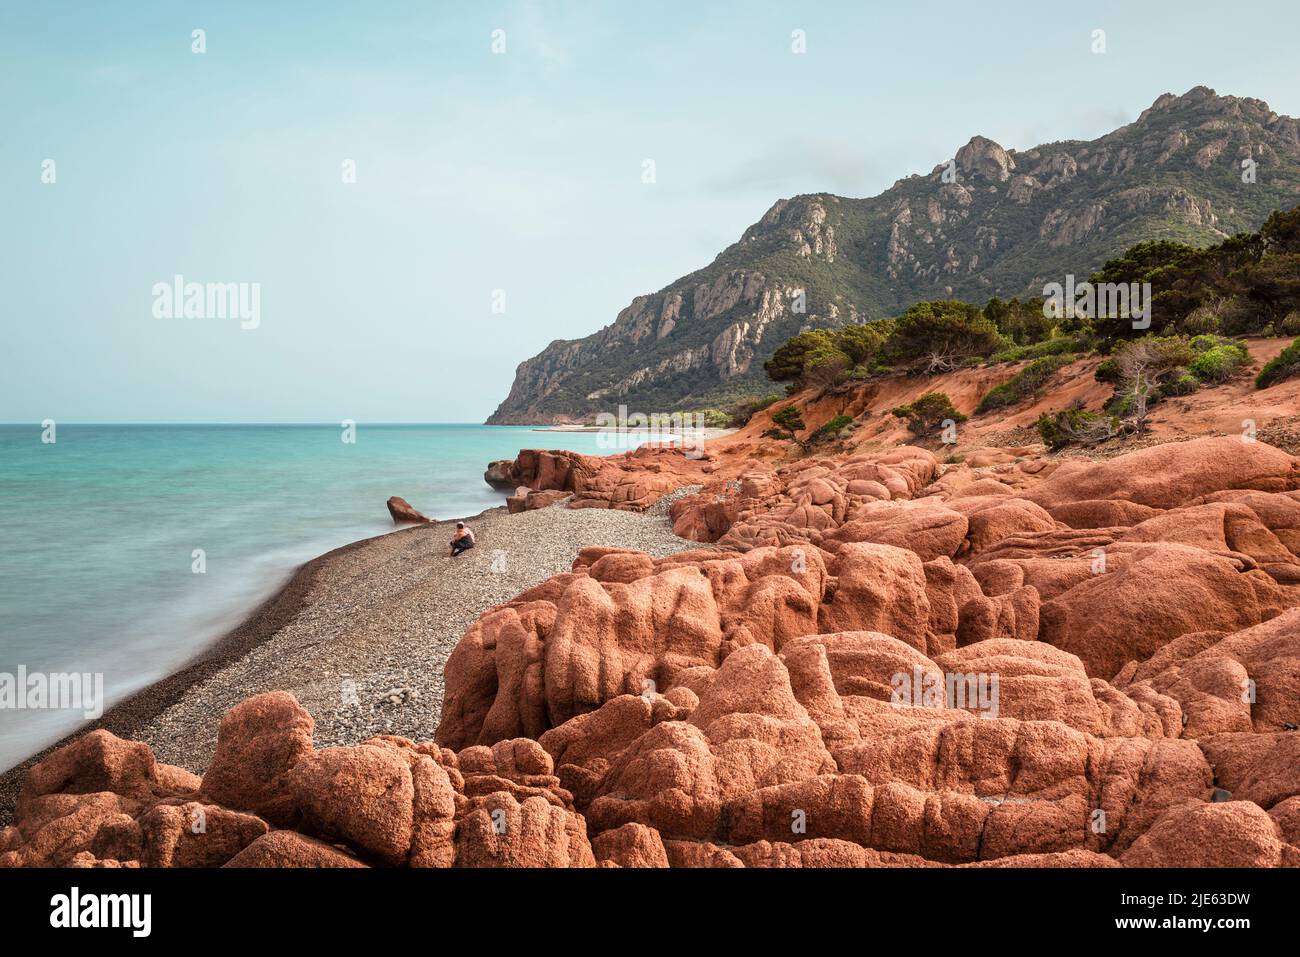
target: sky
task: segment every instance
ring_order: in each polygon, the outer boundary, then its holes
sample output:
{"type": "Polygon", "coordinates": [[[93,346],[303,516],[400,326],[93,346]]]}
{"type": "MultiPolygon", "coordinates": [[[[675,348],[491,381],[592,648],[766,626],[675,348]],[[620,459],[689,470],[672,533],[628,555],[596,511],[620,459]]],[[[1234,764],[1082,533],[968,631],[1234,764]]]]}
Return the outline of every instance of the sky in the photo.
{"type": "Polygon", "coordinates": [[[1090,139],[1132,120],[1159,95],[1206,84],[1221,93],[1262,98],[1277,112],[1300,116],[1300,75],[1293,56],[1300,6],[1287,2],[1000,3],[852,2],[565,2],[549,0],[402,3],[4,1],[0,15],[0,422],[481,422],[508,393],[516,365],[556,339],[582,337],[609,323],[632,300],[707,264],[780,198],[813,191],[872,196],[908,174],[929,172],[977,133],[1018,150],[1059,139],[1090,139]],[[243,283],[261,297],[256,321],[166,313],[159,286],[184,282],[243,283]],[[1105,53],[1093,53],[1095,30],[1105,30],[1105,53]]]}

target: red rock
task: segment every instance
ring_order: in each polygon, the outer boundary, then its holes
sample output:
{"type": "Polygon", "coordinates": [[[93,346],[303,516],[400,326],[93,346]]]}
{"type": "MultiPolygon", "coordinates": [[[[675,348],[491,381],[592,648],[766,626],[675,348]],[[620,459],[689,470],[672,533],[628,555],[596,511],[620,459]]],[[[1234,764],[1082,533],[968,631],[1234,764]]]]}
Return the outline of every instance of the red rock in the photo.
{"type": "Polygon", "coordinates": [[[288,824],[294,820],[295,804],[287,785],[288,774],[299,762],[312,753],[313,718],[290,693],[270,692],[248,699],[231,709],[221,720],[214,757],[202,780],[202,792],[216,803],[253,813],[275,824],[288,824]]]}
{"type": "Polygon", "coordinates": [[[293,831],[280,830],[271,832],[257,839],[228,861],[224,866],[234,868],[360,868],[366,865],[335,847],[293,831]]]}
{"type": "Polygon", "coordinates": [[[1061,505],[1092,500],[1120,500],[1155,508],[1176,508],[1199,497],[1229,489],[1279,492],[1300,489],[1300,462],[1280,450],[1260,441],[1244,441],[1238,436],[1222,436],[1158,445],[1102,462],[1073,459],[1063,461],[1044,482],[1024,496],[1050,510],[1061,505]]]}
{"type": "Polygon", "coordinates": [[[503,490],[512,490],[521,484],[515,472],[515,460],[498,460],[490,462],[484,474],[484,481],[494,489],[503,490]]]}
{"type": "Polygon", "coordinates": [[[926,576],[921,560],[915,553],[892,546],[850,542],[841,548],[829,570],[837,579],[834,597],[822,605],[818,617],[818,630],[824,633],[852,631],[874,631],[891,635],[923,651],[926,649],[930,611],[926,591],[926,576]]]}
{"type": "Polygon", "coordinates": [[[147,867],[218,867],[223,865],[254,841],[269,832],[266,822],[257,817],[198,802],[187,802],[179,805],[157,804],[138,820],[144,838],[140,862],[147,867]]]}
{"type": "Polygon", "coordinates": [[[394,523],[410,522],[415,523],[426,523],[431,521],[402,498],[397,496],[392,496],[387,501],[387,507],[394,523]]]}
{"type": "Polygon", "coordinates": [[[297,764],[290,773],[288,781],[290,792],[303,818],[305,830],[320,837],[337,838],[389,865],[405,864],[413,838],[415,789],[411,771],[404,756],[392,748],[370,745],[335,747],[313,752],[297,764]]]}
{"type": "Polygon", "coordinates": [[[1249,801],[1232,801],[1224,803],[1204,804],[1190,803],[1167,811],[1121,855],[1121,862],[1128,867],[1275,867],[1280,863],[1282,852],[1277,826],[1262,809],[1249,801]]]}
{"type": "Polygon", "coordinates": [[[1163,645],[1186,633],[1211,629],[1235,631],[1258,623],[1280,612],[1285,599],[1276,584],[1261,572],[1244,572],[1233,561],[1187,546],[1172,544],[1146,545],[1126,567],[1092,576],[1041,607],[1041,639],[1080,656],[1091,676],[1112,677],[1129,659],[1149,657],[1163,645]]]}
{"type": "Polygon", "coordinates": [[[669,862],[663,843],[658,833],[653,829],[637,823],[630,823],[619,828],[599,834],[592,842],[595,857],[602,866],[616,865],[620,867],[641,868],[668,868],[669,862]]]}
{"type": "Polygon", "coordinates": [[[582,818],[575,813],[550,803],[541,797],[530,797],[521,803],[508,793],[495,793],[476,799],[472,809],[460,820],[456,834],[456,867],[594,867],[596,863],[582,818]]]}
{"type": "Polygon", "coordinates": [[[143,800],[152,796],[156,770],[156,761],[150,748],[142,742],[125,741],[104,730],[95,730],[58,750],[32,768],[27,774],[19,800],[20,814],[22,804],[38,796],[55,793],[76,794],[95,792],[113,792],[123,796],[143,800]]]}

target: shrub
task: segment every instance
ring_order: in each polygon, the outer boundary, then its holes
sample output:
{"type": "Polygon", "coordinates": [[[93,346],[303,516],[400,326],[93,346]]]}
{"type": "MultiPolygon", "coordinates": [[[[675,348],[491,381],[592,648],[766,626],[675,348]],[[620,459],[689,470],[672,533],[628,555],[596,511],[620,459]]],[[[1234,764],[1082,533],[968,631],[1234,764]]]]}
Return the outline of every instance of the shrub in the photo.
{"type": "Polygon", "coordinates": [[[789,440],[795,438],[792,434],[778,428],[772,428],[762,432],[762,437],[780,440],[789,440]]]}
{"type": "Polygon", "coordinates": [[[773,414],[772,419],[775,424],[793,433],[802,430],[806,427],[799,410],[796,406],[790,405],[773,414]]]}
{"type": "Polygon", "coordinates": [[[1249,352],[1244,342],[1233,338],[1209,334],[1195,336],[1190,339],[1188,344],[1194,353],[1202,353],[1220,346],[1226,346],[1234,348],[1239,351],[1244,359],[1249,359],[1249,352]]]}
{"type": "Polygon", "coordinates": [[[777,349],[771,358],[764,363],[764,369],[771,380],[779,382],[796,381],[802,377],[807,355],[815,349],[835,346],[833,334],[828,330],[813,330],[799,333],[777,349]]]}
{"type": "Polygon", "coordinates": [[[905,311],[895,322],[893,332],[881,350],[888,361],[902,363],[911,371],[930,373],[954,370],[970,358],[988,356],[1008,346],[1009,342],[999,334],[994,323],[983,317],[975,306],[953,300],[919,302],[905,311]]]}
{"type": "Polygon", "coordinates": [[[849,357],[854,366],[872,365],[886,340],[893,330],[893,323],[888,320],[849,325],[835,332],[835,346],[849,357]]]}
{"type": "Polygon", "coordinates": [[[853,417],[841,414],[836,416],[813,432],[810,440],[815,441],[832,437],[837,435],[853,423],[853,417]]]}
{"type": "Polygon", "coordinates": [[[917,436],[929,435],[942,426],[945,421],[950,420],[955,423],[967,422],[967,417],[954,407],[949,396],[942,392],[930,392],[919,397],[911,404],[897,407],[891,411],[893,415],[907,420],[907,429],[917,436]]]}
{"type": "Polygon", "coordinates": [[[1219,315],[1219,307],[1216,302],[1214,305],[1202,305],[1193,310],[1183,321],[1181,325],[1184,333],[1195,336],[1210,333],[1218,333],[1221,328],[1221,321],[1219,315]]]}
{"type": "Polygon", "coordinates": [[[976,410],[977,415],[991,410],[1014,405],[1038,393],[1055,372],[1072,361],[1072,357],[1067,355],[1060,355],[1041,358],[1033,361],[1028,366],[1007,382],[996,387],[984,396],[976,410]]]}
{"type": "Polygon", "coordinates": [[[833,344],[820,344],[807,351],[804,356],[804,361],[801,379],[807,385],[825,388],[836,383],[847,370],[852,367],[853,362],[849,355],[833,344]]]}
{"type": "Polygon", "coordinates": [[[1200,381],[1194,374],[1184,371],[1175,378],[1162,383],[1158,390],[1159,398],[1165,398],[1189,395],[1195,392],[1200,385],[1200,381]]]}
{"type": "Polygon", "coordinates": [[[1118,349],[1115,356],[1118,372],[1116,393],[1110,404],[1110,411],[1132,417],[1138,432],[1143,433],[1150,405],[1159,400],[1164,385],[1181,377],[1197,355],[1182,337],[1148,337],[1127,341],[1118,349]]]}
{"type": "Polygon", "coordinates": [[[1094,377],[1098,382],[1110,384],[1118,384],[1121,373],[1118,360],[1113,356],[1102,361],[1095,370],[1094,377]]]}
{"type": "Polygon", "coordinates": [[[1001,351],[989,357],[989,362],[994,363],[1009,362],[1040,358],[1048,356],[1091,351],[1087,336],[1062,336],[1029,345],[1015,347],[1001,351]]]}
{"type": "Polygon", "coordinates": [[[1045,316],[1043,310],[1043,299],[1036,298],[1021,302],[1017,297],[1006,302],[995,296],[983,308],[982,315],[994,324],[999,333],[1019,346],[1026,346],[1047,340],[1057,328],[1056,321],[1045,316]]]}
{"type": "Polygon", "coordinates": [[[1260,315],[1259,308],[1244,297],[1233,297],[1221,305],[1219,312],[1221,332],[1228,335],[1243,335],[1259,328],[1266,322],[1260,315]]]}
{"type": "Polygon", "coordinates": [[[1268,362],[1256,378],[1256,387],[1261,389],[1300,375],[1300,337],[1289,345],[1276,357],[1268,362]]]}
{"type": "Polygon", "coordinates": [[[1300,336],[1300,310],[1294,310],[1289,313],[1277,324],[1276,331],[1282,335],[1292,337],[1300,336]]]}
{"type": "Polygon", "coordinates": [[[1219,383],[1225,382],[1239,374],[1249,360],[1249,353],[1239,343],[1215,345],[1201,352],[1193,359],[1188,368],[1191,374],[1200,382],[1219,383]]]}
{"type": "Polygon", "coordinates": [[[1120,433],[1120,423],[1118,417],[1079,409],[1067,409],[1052,413],[1045,413],[1037,420],[1036,427],[1045,444],[1052,450],[1058,450],[1073,444],[1090,445],[1109,439],[1120,433]]]}

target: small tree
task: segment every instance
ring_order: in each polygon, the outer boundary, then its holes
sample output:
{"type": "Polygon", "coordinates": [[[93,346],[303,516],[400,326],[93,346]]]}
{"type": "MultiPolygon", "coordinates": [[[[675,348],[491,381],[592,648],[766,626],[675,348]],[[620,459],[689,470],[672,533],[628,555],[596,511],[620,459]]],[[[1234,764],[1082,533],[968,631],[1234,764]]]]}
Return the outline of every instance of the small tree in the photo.
{"type": "Polygon", "coordinates": [[[788,382],[801,379],[804,372],[805,361],[809,353],[818,348],[835,347],[833,334],[827,330],[811,330],[797,335],[778,348],[770,359],[764,363],[764,369],[770,379],[779,382],[788,382]]]}
{"type": "Polygon", "coordinates": [[[792,433],[802,430],[806,427],[799,410],[796,406],[790,405],[772,414],[773,422],[792,433]]]}
{"type": "Polygon", "coordinates": [[[988,356],[1007,346],[1009,342],[1001,336],[993,322],[982,316],[979,309],[969,304],[953,300],[921,302],[911,307],[896,320],[894,331],[883,350],[891,359],[918,372],[931,373],[951,371],[970,358],[988,356]]]}
{"type": "Polygon", "coordinates": [[[1195,356],[1186,341],[1178,337],[1149,337],[1124,343],[1115,357],[1118,383],[1117,396],[1121,401],[1119,406],[1127,411],[1139,435],[1144,433],[1150,406],[1158,396],[1161,385],[1172,378],[1178,378],[1195,356]]]}
{"type": "Polygon", "coordinates": [[[968,418],[954,407],[949,396],[942,392],[930,392],[918,397],[913,403],[897,407],[891,411],[894,416],[906,419],[909,431],[918,436],[926,436],[938,430],[948,419],[957,424],[966,422],[968,418]]]}
{"type": "Polygon", "coordinates": [[[838,330],[835,337],[837,346],[851,361],[854,366],[870,366],[877,358],[886,340],[893,329],[893,323],[887,320],[850,325],[838,330]]]}
{"type": "Polygon", "coordinates": [[[1105,441],[1120,433],[1119,418],[1076,408],[1042,414],[1035,425],[1046,446],[1054,451],[1073,444],[1092,445],[1105,441]]]}
{"type": "Polygon", "coordinates": [[[805,354],[801,380],[806,385],[825,389],[835,384],[852,365],[852,359],[838,347],[828,344],[815,346],[805,354]]]}

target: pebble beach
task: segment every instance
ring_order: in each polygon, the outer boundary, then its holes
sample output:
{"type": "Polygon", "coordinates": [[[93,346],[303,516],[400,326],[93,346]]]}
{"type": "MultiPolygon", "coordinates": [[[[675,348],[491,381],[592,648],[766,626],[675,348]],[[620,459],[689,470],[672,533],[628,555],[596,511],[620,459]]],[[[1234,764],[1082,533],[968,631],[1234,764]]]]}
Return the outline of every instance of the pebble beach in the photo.
{"type": "MultiPolygon", "coordinates": [[[[665,497],[644,514],[615,510],[565,508],[565,502],[515,515],[498,506],[466,521],[476,535],[476,547],[453,560],[446,553],[454,521],[413,526],[339,548],[303,565],[290,582],[235,630],[179,672],[131,697],[76,734],[98,727],[149,743],[159,760],[202,773],[214,753],[219,719],[230,707],[252,695],[271,690],[290,690],[314,716],[316,747],[354,744],[378,734],[397,734],[417,741],[432,740],[440,718],[444,662],[464,632],[484,611],[569,568],[579,550],[588,545],[634,548],[658,557],[699,546],[673,535],[667,513],[670,501],[695,489],[685,488],[665,497]]],[[[32,764],[66,742],[60,742],[0,776],[0,824],[8,823],[22,778],[32,764]]]]}

